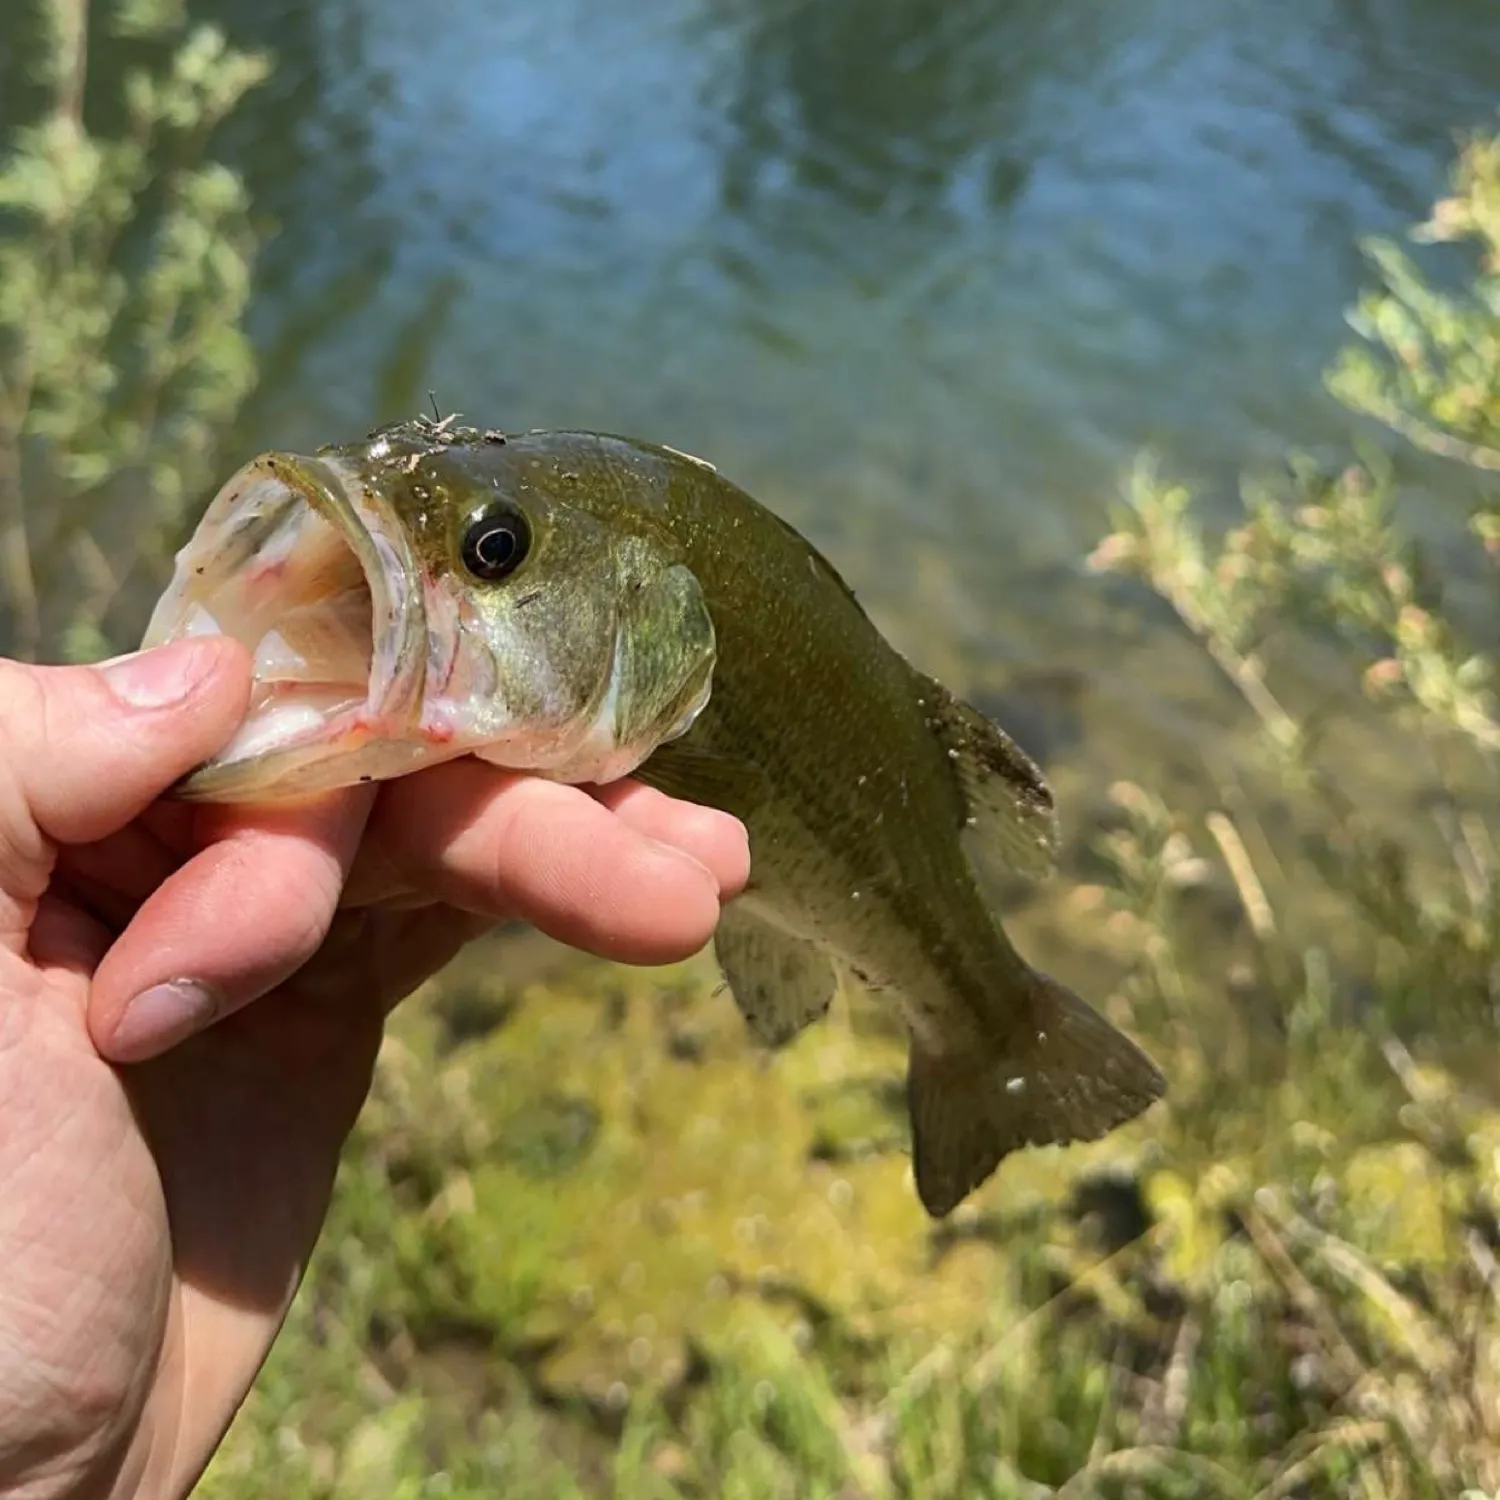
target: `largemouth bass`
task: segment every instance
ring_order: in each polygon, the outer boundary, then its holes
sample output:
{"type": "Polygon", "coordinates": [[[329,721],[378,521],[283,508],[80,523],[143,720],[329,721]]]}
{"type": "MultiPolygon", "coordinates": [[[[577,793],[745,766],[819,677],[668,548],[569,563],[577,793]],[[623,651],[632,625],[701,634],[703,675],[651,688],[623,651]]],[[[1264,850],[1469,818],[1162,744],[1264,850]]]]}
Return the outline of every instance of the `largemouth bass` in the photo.
{"type": "Polygon", "coordinates": [[[214,801],[269,802],[397,775],[464,753],[575,784],[627,776],[737,815],[750,831],[750,886],[725,909],[714,940],[717,961],[750,1028],[767,1045],[783,1045],[826,1012],[843,974],[897,1004],[910,1036],[908,1091],[917,1193],[931,1216],[944,1217],[1018,1147],[1096,1139],[1144,1111],[1164,1090],[1161,1073],[1135,1044],[1064,987],[1032,968],[1007,940],[989,893],[997,869],[1041,877],[1052,867],[1057,837],[1053,799],[1039,767],[997,726],[905,660],[884,640],[832,565],[796,531],[702,461],[663,446],[586,432],[483,433],[448,420],[403,422],[313,456],[264,454],[231,478],[207,509],[147,630],[146,645],[202,630],[233,633],[256,652],[257,685],[249,717],[225,752],[184,781],[181,795],[214,801]]]}

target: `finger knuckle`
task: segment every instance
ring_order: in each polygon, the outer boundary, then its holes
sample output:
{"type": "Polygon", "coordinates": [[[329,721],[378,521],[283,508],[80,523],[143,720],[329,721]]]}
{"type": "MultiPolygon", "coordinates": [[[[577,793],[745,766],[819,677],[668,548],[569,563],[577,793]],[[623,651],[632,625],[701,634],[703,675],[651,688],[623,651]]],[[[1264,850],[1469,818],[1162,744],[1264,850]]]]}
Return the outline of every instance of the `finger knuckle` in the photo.
{"type": "Polygon", "coordinates": [[[31,672],[11,662],[0,662],[0,879],[6,892],[24,901],[36,900],[46,887],[51,871],[52,851],[34,813],[27,784],[37,756],[33,746],[48,744],[47,699],[31,672]]]}

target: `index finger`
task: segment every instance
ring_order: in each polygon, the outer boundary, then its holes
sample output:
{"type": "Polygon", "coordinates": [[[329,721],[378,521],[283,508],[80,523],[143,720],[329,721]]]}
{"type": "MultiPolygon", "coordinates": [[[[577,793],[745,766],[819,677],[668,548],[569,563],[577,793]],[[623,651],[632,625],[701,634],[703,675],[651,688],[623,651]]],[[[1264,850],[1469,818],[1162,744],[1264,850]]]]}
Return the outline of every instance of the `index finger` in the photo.
{"type": "Polygon", "coordinates": [[[740,824],[721,813],[677,803],[645,788],[622,785],[598,794],[462,759],[389,783],[381,792],[345,899],[361,905],[416,892],[478,914],[520,917],[555,939],[617,961],[648,965],[689,957],[706,943],[717,923],[721,904],[744,885],[749,853],[740,824]]]}

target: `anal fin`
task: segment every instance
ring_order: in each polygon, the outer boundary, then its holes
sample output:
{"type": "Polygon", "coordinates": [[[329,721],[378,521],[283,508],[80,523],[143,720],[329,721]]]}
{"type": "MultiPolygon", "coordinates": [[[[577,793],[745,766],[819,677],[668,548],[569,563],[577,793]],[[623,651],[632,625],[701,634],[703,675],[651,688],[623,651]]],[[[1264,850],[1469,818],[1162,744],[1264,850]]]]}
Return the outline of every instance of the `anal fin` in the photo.
{"type": "Polygon", "coordinates": [[[1008,1042],[1007,1051],[943,1053],[923,1049],[913,1037],[908,1084],[915,1175],[919,1197],[932,1218],[944,1217],[993,1173],[1005,1156],[1025,1146],[1097,1140],[1143,1112],[1165,1092],[1165,1081],[1154,1063],[1131,1040],[1063,986],[1033,970],[1028,979],[1029,1023],[1008,1042]]]}
{"type": "Polygon", "coordinates": [[[787,933],[758,917],[739,902],[732,902],[722,913],[714,938],[715,954],[738,1006],[755,1036],[771,1047],[782,1047],[809,1025],[825,1015],[837,989],[837,975],[831,960],[812,944],[787,933]]]}

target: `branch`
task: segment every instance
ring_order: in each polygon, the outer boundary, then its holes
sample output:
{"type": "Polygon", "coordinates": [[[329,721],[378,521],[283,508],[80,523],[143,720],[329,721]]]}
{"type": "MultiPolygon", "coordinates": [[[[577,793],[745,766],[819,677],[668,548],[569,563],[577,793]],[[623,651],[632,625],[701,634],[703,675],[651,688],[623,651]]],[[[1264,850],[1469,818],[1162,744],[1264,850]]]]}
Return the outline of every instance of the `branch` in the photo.
{"type": "Polygon", "coordinates": [[[57,34],[57,64],[55,116],[69,122],[78,132],[82,133],[84,96],[87,76],[89,0],[52,0],[57,34]]]}
{"type": "Polygon", "coordinates": [[[1462,439],[1445,432],[1413,416],[1392,402],[1367,395],[1360,400],[1365,410],[1415,446],[1429,453],[1488,472],[1500,472],[1500,449],[1462,439]]]}

